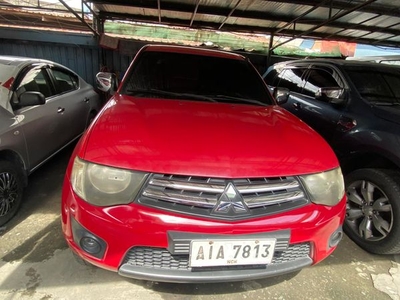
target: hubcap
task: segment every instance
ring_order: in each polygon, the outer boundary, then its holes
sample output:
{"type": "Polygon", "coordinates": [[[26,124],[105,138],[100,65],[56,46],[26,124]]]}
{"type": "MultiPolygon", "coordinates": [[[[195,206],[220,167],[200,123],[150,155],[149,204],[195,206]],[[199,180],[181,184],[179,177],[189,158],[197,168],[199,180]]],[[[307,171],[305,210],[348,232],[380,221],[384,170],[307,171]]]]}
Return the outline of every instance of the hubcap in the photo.
{"type": "Polygon", "coordinates": [[[0,217],[4,216],[11,211],[16,203],[16,202],[18,195],[18,187],[16,179],[14,175],[10,173],[1,173],[0,176],[0,217]]]}
{"type": "Polygon", "coordinates": [[[388,198],[380,188],[371,182],[364,180],[352,182],[352,184],[347,187],[347,195],[348,199],[347,203],[346,220],[346,224],[360,237],[365,240],[372,241],[376,241],[384,239],[389,234],[393,224],[393,213],[391,205],[388,198]]]}

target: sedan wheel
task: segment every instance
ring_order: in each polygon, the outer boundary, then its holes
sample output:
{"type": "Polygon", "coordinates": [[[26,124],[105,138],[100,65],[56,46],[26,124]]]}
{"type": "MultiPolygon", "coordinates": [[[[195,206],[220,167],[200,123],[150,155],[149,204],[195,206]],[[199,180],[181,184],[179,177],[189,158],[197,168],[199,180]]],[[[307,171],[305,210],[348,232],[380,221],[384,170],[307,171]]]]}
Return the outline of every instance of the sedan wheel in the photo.
{"type": "Polygon", "coordinates": [[[356,171],[346,176],[347,206],[346,219],[344,227],[346,234],[360,246],[369,252],[381,254],[392,254],[400,252],[400,218],[400,188],[398,180],[398,174],[386,170],[365,169],[356,171]]]}
{"type": "Polygon", "coordinates": [[[14,216],[18,209],[21,203],[22,199],[22,182],[18,173],[10,162],[6,161],[0,161],[0,226],[4,224],[10,220],[14,216]]]}

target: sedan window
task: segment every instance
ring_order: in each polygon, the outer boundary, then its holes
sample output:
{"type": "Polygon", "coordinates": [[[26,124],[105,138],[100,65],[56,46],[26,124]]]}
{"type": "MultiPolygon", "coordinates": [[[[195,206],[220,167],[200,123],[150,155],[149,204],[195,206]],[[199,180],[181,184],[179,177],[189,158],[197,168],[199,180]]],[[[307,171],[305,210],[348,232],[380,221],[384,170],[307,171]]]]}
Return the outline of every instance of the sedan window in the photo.
{"type": "Polygon", "coordinates": [[[52,69],[51,71],[56,81],[57,91],[59,93],[63,93],[74,90],[78,88],[78,77],[75,75],[65,71],[56,69],[52,69]]]}
{"type": "Polygon", "coordinates": [[[43,94],[46,98],[51,96],[52,92],[50,84],[45,69],[39,68],[34,68],[28,72],[22,80],[16,91],[17,97],[23,93],[28,91],[39,92],[43,94]]]}

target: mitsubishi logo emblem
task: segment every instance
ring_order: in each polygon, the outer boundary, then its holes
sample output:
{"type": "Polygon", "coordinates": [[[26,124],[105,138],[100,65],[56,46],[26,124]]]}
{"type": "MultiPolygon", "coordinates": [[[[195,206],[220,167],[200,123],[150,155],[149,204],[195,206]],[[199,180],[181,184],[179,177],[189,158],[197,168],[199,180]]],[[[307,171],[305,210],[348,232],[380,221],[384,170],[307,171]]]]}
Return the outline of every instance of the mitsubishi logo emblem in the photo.
{"type": "Polygon", "coordinates": [[[212,210],[211,214],[218,215],[223,215],[234,216],[240,214],[245,214],[249,213],[249,210],[240,194],[232,182],[229,182],[226,187],[224,191],[219,198],[217,203],[213,210],[212,210]]]}

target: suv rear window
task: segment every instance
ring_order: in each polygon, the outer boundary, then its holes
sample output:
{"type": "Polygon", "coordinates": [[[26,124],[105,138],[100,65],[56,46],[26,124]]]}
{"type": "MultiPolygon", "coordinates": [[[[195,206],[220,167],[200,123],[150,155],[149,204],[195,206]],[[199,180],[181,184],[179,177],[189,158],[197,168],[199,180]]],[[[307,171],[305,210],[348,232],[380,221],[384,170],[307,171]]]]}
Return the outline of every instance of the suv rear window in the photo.
{"type": "Polygon", "coordinates": [[[347,72],[351,79],[353,83],[356,87],[360,95],[367,101],[372,104],[389,104],[400,103],[400,73],[398,74],[387,72],[377,71],[371,72],[371,70],[367,71],[359,69],[348,69],[347,72]]]}
{"type": "Polygon", "coordinates": [[[220,101],[219,96],[235,97],[244,99],[253,100],[267,104],[274,104],[265,85],[261,78],[248,61],[218,57],[164,52],[143,52],[140,59],[134,68],[130,72],[127,77],[125,85],[121,92],[125,94],[131,94],[136,91],[150,91],[154,90],[166,92],[171,92],[169,97],[167,93],[161,94],[154,93],[153,95],[146,94],[145,97],[160,97],[173,99],[178,93],[207,96],[220,101]]]}

